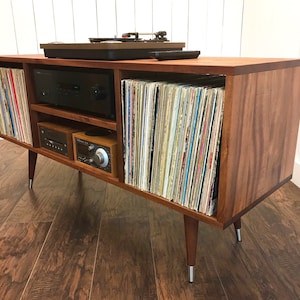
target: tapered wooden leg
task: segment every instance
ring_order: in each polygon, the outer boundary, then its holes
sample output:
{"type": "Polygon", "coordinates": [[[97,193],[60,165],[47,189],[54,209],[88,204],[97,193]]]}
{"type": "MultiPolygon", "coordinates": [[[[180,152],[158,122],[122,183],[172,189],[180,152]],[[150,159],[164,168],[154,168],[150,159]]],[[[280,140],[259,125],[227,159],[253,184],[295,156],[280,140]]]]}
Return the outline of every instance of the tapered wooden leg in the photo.
{"type": "Polygon", "coordinates": [[[32,189],[33,180],[35,171],[36,164],[37,158],[37,153],[32,151],[28,150],[28,161],[29,179],[29,188],[32,189]]]}
{"type": "Polygon", "coordinates": [[[185,236],[186,244],[187,261],[189,282],[193,283],[194,279],[194,267],[196,263],[197,240],[198,236],[198,225],[199,221],[193,218],[186,215],[184,215],[185,236]]]}
{"type": "Polygon", "coordinates": [[[241,234],[241,218],[239,218],[235,223],[234,221],[234,226],[236,234],[237,241],[240,242],[242,241],[241,234]]]}

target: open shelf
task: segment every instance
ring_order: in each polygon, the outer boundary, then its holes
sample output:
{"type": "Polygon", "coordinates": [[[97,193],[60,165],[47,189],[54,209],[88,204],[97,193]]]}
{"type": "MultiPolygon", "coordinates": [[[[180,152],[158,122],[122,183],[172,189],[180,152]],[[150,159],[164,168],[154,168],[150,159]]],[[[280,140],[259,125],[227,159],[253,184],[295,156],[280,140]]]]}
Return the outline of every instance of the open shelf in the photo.
{"type": "Polygon", "coordinates": [[[104,128],[116,131],[117,127],[117,126],[116,122],[82,113],[75,112],[68,110],[60,108],[56,108],[48,104],[31,104],[31,110],[42,113],[71,120],[104,128]]]}

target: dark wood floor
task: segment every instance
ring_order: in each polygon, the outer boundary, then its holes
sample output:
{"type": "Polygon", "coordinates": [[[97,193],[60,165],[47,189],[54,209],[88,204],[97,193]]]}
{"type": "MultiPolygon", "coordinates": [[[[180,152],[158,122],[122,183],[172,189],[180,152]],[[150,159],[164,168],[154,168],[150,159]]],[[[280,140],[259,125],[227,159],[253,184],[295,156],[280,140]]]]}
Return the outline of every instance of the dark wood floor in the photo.
{"type": "Polygon", "coordinates": [[[174,211],[131,194],[43,157],[38,157],[34,186],[32,190],[27,189],[27,151],[9,142],[0,139],[0,299],[9,300],[24,299],[28,300],[39,299],[183,299],[300,299],[300,189],[291,183],[287,184],[242,218],[242,243],[236,244],[234,231],[231,227],[223,231],[201,223],[199,227],[199,240],[194,284],[187,283],[183,222],[183,217],[174,211]]]}

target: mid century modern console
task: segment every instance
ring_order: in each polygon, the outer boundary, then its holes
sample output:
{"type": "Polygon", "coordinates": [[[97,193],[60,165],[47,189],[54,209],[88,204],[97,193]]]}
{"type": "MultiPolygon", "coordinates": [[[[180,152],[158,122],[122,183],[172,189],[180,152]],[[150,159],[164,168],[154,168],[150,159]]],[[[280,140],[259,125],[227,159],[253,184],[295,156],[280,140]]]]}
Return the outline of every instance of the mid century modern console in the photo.
{"type": "Polygon", "coordinates": [[[195,265],[198,228],[199,221],[224,229],[233,223],[237,231],[237,239],[240,240],[241,217],[257,204],[292,178],[300,111],[300,59],[280,59],[201,57],[194,59],[167,61],[159,61],[152,59],[113,61],[83,60],[46,58],[42,55],[0,56],[0,67],[24,70],[32,137],[32,145],[13,136],[0,133],[1,137],[28,149],[30,187],[33,180],[37,156],[39,154],[81,171],[175,210],[183,214],[186,240],[187,262],[189,269],[189,280],[193,282],[193,266],[195,265]],[[124,183],[124,159],[121,96],[121,79],[140,78],[150,80],[172,80],[188,82],[190,80],[196,81],[198,76],[207,74],[225,77],[225,90],[224,109],[221,139],[217,210],[212,216],[208,216],[152,193],[146,192],[124,183]],[[55,68],[90,70],[102,72],[107,70],[112,73],[114,90],[112,94],[115,107],[115,119],[100,117],[91,113],[40,103],[37,98],[34,80],[34,69],[55,68]],[[115,170],[113,176],[87,164],[82,163],[41,146],[38,124],[44,121],[57,122],[70,121],[79,126],[90,126],[107,129],[115,133],[117,144],[115,170]]]}

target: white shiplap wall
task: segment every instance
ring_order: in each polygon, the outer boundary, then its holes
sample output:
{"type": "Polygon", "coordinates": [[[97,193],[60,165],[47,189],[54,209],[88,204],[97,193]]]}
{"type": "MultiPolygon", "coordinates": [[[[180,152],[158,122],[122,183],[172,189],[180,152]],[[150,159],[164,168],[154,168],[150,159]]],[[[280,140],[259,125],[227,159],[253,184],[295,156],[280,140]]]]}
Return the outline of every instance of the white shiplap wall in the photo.
{"type": "Polygon", "coordinates": [[[120,36],[125,32],[133,31],[146,32],[153,32],[161,30],[166,30],[171,41],[178,42],[186,42],[186,49],[199,49],[203,55],[240,56],[243,7],[244,0],[125,0],[10,0],[0,0],[0,54],[17,54],[42,53],[39,43],[47,43],[55,41],[64,42],[88,42],[88,37],[105,37],[120,36]]]}

